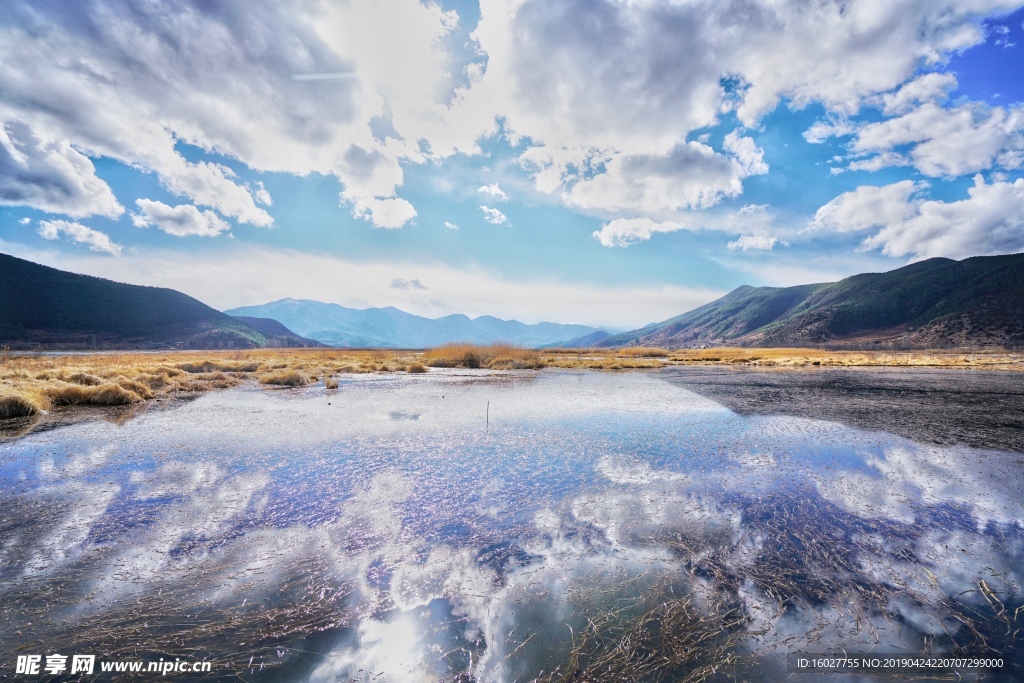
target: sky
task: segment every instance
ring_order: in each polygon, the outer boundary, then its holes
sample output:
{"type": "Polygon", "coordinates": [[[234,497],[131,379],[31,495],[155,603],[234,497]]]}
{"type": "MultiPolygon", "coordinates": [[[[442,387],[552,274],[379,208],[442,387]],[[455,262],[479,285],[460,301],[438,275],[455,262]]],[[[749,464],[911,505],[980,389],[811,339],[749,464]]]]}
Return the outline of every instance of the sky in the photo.
{"type": "Polygon", "coordinates": [[[357,307],[392,306],[431,318],[457,313],[628,329],[672,317],[743,285],[788,286],[888,270],[922,259],[1024,252],[1024,0],[292,0],[6,0],[0,14],[0,251],[58,268],[139,284],[173,287],[220,309],[292,297],[357,307]]]}

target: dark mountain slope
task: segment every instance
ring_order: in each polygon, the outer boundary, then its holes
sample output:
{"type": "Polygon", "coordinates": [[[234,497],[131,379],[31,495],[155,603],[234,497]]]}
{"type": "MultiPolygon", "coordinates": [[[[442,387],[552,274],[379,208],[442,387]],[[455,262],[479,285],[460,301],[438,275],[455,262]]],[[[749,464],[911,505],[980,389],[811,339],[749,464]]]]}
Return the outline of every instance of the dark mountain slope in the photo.
{"type": "Polygon", "coordinates": [[[122,284],[100,278],[70,273],[0,253],[0,343],[15,348],[168,348],[250,348],[266,346],[266,337],[243,323],[175,290],[122,284]]]}
{"type": "Polygon", "coordinates": [[[856,275],[838,282],[782,288],[743,286],[715,301],[671,319],[604,340],[600,346],[645,345],[676,347],[709,345],[792,346],[833,342],[878,343],[901,343],[918,346],[941,346],[951,344],[979,344],[1018,345],[1024,342],[1024,254],[978,257],[957,261],[937,257],[885,273],[856,275]]]}
{"type": "Polygon", "coordinates": [[[237,320],[247,325],[266,337],[270,347],[285,347],[289,348],[306,347],[323,347],[327,346],[314,340],[301,337],[279,322],[270,318],[232,316],[237,320]]]}

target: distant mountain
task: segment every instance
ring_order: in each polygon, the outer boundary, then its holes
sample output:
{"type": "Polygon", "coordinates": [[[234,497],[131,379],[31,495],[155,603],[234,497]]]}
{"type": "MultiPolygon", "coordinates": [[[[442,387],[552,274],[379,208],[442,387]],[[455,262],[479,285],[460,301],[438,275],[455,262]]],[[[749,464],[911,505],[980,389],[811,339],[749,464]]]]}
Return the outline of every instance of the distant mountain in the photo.
{"type": "Polygon", "coordinates": [[[483,343],[506,341],[529,347],[536,347],[597,332],[597,328],[581,325],[542,323],[530,325],[512,320],[503,320],[489,316],[473,318],[458,314],[432,319],[410,314],[393,307],[356,309],[308,300],[285,299],[267,304],[230,309],[227,313],[233,316],[254,316],[274,319],[303,336],[332,346],[360,347],[424,348],[452,341],[483,343]]]}
{"type": "Polygon", "coordinates": [[[307,339],[298,335],[276,320],[268,318],[231,316],[267,337],[267,347],[278,348],[326,347],[326,345],[311,339],[307,339]]]}
{"type": "Polygon", "coordinates": [[[674,348],[710,345],[757,346],[797,346],[827,343],[898,343],[926,348],[954,344],[990,344],[1006,346],[1024,344],[1024,253],[1004,256],[976,257],[958,261],[937,257],[881,274],[860,274],[837,282],[781,288],[743,286],[712,302],[674,318],[602,340],[600,346],[642,345],[674,348]]]}
{"type": "Polygon", "coordinates": [[[603,341],[611,336],[611,333],[604,330],[597,330],[597,331],[575,338],[545,345],[543,348],[585,348],[596,347],[603,341]]]}
{"type": "Polygon", "coordinates": [[[14,348],[83,348],[187,348],[198,349],[263,347],[268,345],[267,337],[241,321],[218,311],[187,295],[170,289],[121,284],[109,280],[66,272],[0,253],[0,344],[14,348]]]}

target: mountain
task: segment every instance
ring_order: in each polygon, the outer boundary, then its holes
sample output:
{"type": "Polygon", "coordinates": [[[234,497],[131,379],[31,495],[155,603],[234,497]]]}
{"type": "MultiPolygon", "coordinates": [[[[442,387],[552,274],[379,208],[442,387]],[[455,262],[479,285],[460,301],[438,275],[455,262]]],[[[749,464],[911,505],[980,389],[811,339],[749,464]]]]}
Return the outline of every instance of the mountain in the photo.
{"type": "Polygon", "coordinates": [[[226,312],[233,316],[255,316],[275,319],[303,336],[332,346],[361,347],[424,348],[452,341],[483,343],[505,341],[535,347],[596,332],[597,328],[581,325],[542,323],[529,325],[513,320],[503,320],[489,316],[473,318],[458,314],[432,319],[410,314],[393,307],[356,309],[308,300],[283,299],[272,303],[232,309],[226,312]]]}
{"type": "Polygon", "coordinates": [[[860,274],[837,282],[783,288],[742,286],[715,301],[668,320],[604,339],[599,345],[605,347],[635,345],[675,348],[714,345],[749,346],[802,346],[826,343],[867,344],[891,343],[922,347],[934,347],[955,344],[986,344],[1009,346],[1024,344],[1024,253],[1000,256],[976,257],[958,261],[942,258],[929,259],[885,273],[860,274]]]}
{"type": "Polygon", "coordinates": [[[542,348],[585,348],[596,347],[603,341],[612,335],[604,330],[597,330],[597,331],[581,336],[559,342],[544,345],[542,348]]]}
{"type": "Polygon", "coordinates": [[[311,339],[307,339],[298,335],[279,322],[269,318],[233,316],[237,320],[252,328],[267,338],[267,346],[275,348],[288,348],[325,347],[326,345],[311,339]]]}
{"type": "Polygon", "coordinates": [[[172,289],[127,285],[100,278],[70,273],[0,253],[0,345],[16,348],[253,348],[268,345],[267,337],[243,322],[216,310],[191,297],[172,289]]]}

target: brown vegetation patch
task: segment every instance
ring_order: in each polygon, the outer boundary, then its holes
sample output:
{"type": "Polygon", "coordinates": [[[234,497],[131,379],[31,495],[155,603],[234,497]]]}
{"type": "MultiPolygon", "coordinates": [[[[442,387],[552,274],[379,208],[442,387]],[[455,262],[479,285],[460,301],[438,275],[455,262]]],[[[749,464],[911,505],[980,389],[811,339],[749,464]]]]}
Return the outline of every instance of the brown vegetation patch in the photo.
{"type": "Polygon", "coordinates": [[[0,395],[0,419],[7,419],[30,416],[39,413],[43,408],[35,402],[31,401],[28,397],[20,395],[0,395]]]}
{"type": "Polygon", "coordinates": [[[142,402],[143,398],[135,393],[115,384],[105,384],[98,386],[85,386],[73,385],[48,389],[45,393],[54,405],[90,405],[111,406],[126,405],[142,402]]]}
{"type": "Polygon", "coordinates": [[[304,386],[309,383],[305,376],[294,370],[286,370],[284,371],[261,376],[258,380],[260,384],[280,386],[304,386]]]}
{"type": "Polygon", "coordinates": [[[104,384],[104,380],[97,376],[81,372],[77,372],[72,374],[60,377],[62,379],[68,382],[85,386],[98,386],[104,384]]]}
{"type": "Polygon", "coordinates": [[[486,345],[480,345],[452,342],[424,351],[422,357],[426,364],[432,367],[449,367],[500,369],[535,369],[545,367],[540,355],[537,351],[506,343],[497,343],[486,345]]]}

